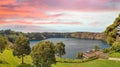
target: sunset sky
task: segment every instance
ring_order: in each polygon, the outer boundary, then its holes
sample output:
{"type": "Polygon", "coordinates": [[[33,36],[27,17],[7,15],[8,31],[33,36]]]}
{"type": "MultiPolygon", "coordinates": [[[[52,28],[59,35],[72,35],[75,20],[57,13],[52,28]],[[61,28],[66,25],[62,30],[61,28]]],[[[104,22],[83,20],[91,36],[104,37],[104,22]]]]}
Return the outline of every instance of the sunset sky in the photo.
{"type": "Polygon", "coordinates": [[[92,32],[103,32],[108,25],[112,24],[114,20],[120,13],[120,0],[0,0],[0,30],[5,29],[11,29],[16,31],[29,32],[79,32],[83,31],[92,32]]]}

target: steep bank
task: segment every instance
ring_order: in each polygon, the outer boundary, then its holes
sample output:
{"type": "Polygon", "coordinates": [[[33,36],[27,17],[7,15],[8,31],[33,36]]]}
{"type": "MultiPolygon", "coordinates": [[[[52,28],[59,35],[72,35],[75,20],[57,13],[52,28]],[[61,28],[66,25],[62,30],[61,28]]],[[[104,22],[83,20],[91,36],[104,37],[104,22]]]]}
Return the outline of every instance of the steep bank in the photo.
{"type": "Polygon", "coordinates": [[[71,37],[77,38],[88,39],[94,39],[103,40],[104,38],[104,34],[103,33],[99,33],[89,32],[75,32],[77,33],[73,33],[72,32],[71,37]]]}
{"type": "Polygon", "coordinates": [[[96,39],[103,40],[104,39],[104,35],[101,33],[85,32],[81,32],[69,33],[56,33],[52,32],[54,33],[28,33],[27,36],[32,40],[41,40],[49,38],[74,38],[87,39],[96,39]],[[39,37],[39,38],[38,39],[38,37],[39,37]]]}
{"type": "Polygon", "coordinates": [[[9,38],[8,39],[12,42],[14,42],[14,41],[19,34],[22,34],[26,36],[31,40],[41,40],[49,38],[77,38],[90,39],[98,39],[103,40],[104,38],[104,37],[103,33],[87,32],[76,32],[66,33],[56,32],[58,33],[54,32],[45,32],[41,33],[37,32],[38,33],[34,32],[30,33],[26,33],[18,32],[10,30],[2,30],[1,29],[0,34],[5,36],[9,38]]]}

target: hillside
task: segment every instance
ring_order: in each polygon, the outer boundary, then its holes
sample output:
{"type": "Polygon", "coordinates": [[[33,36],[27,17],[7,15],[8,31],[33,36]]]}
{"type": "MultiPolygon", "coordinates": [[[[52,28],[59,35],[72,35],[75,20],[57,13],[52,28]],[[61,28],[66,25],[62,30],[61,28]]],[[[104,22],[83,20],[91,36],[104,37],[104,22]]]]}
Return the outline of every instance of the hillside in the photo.
{"type": "Polygon", "coordinates": [[[71,37],[77,38],[90,39],[94,39],[103,40],[104,38],[104,34],[103,33],[99,33],[89,32],[75,32],[77,33],[73,33],[72,32],[71,37]]]}
{"type": "Polygon", "coordinates": [[[57,32],[59,33],[53,32],[44,32],[40,33],[40,32],[35,33],[37,32],[28,33],[18,32],[10,30],[1,30],[0,33],[2,35],[7,36],[10,41],[14,42],[14,39],[18,36],[16,35],[22,34],[26,36],[31,40],[41,40],[49,38],[77,38],[90,39],[100,39],[100,40],[104,39],[104,35],[102,33],[88,32],[77,32],[65,33],[57,32]]]}
{"type": "MultiPolygon", "coordinates": [[[[59,63],[59,62],[55,64],[54,63],[52,67],[81,67],[79,66],[86,67],[118,67],[120,63],[120,61],[116,61],[118,62],[109,60],[101,59],[103,60],[97,59],[99,60],[94,60],[89,62],[81,63],[59,63]]],[[[14,56],[13,57],[12,50],[6,50],[1,54],[0,55],[0,60],[6,61],[7,63],[8,64],[5,63],[1,64],[0,62],[0,67],[16,67],[20,65],[21,61],[22,60],[18,58],[14,56]]],[[[30,56],[26,56],[24,57],[25,61],[25,64],[26,62],[25,66],[21,66],[24,67],[31,67],[32,61],[30,56]]]]}

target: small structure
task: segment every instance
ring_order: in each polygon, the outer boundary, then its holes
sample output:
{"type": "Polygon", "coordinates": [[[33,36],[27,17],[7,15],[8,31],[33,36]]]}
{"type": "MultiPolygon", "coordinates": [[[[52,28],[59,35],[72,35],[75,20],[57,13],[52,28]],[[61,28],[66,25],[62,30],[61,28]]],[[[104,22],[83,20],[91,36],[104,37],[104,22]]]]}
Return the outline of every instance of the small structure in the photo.
{"type": "Polygon", "coordinates": [[[88,51],[84,53],[83,56],[83,57],[88,59],[89,58],[96,57],[106,59],[108,58],[108,54],[104,53],[101,51],[89,51],[88,53],[88,51]]]}

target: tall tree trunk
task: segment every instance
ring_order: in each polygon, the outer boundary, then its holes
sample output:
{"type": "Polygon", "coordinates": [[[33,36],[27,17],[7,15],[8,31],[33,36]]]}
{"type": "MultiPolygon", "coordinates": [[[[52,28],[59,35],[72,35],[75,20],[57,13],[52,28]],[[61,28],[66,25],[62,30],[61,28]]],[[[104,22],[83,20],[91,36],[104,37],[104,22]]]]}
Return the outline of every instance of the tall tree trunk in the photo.
{"type": "Polygon", "coordinates": [[[22,64],[24,64],[24,57],[22,53],[22,64]]]}

